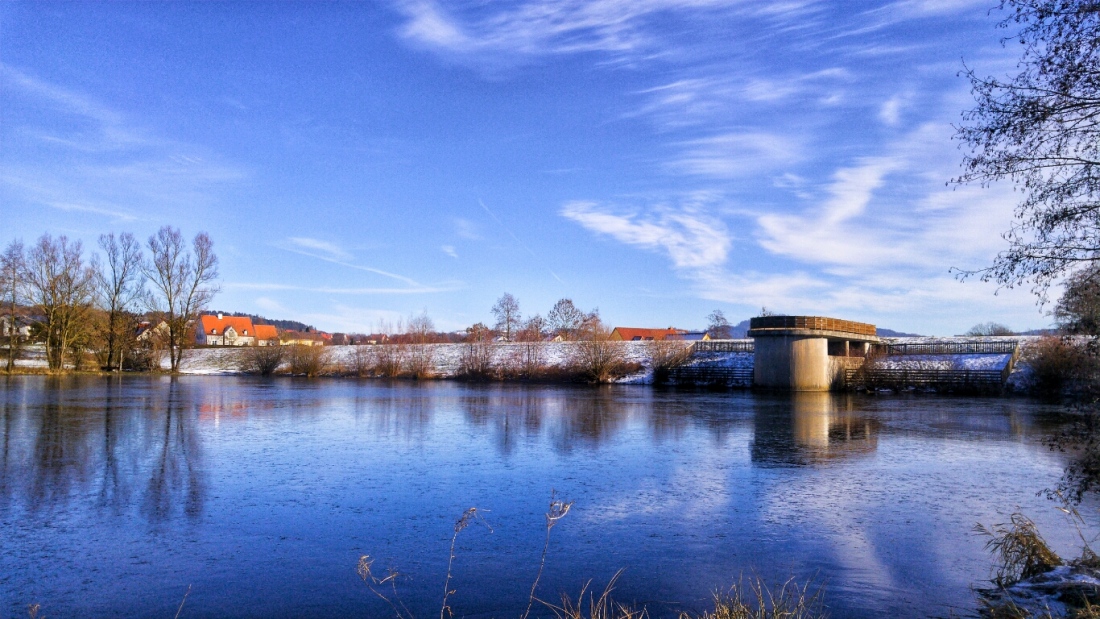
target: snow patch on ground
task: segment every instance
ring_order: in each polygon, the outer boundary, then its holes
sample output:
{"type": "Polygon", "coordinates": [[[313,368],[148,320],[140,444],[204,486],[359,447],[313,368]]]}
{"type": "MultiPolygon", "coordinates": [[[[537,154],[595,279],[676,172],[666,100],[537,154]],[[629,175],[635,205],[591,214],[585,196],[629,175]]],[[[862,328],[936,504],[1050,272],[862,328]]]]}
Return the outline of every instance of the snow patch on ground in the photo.
{"type": "Polygon", "coordinates": [[[884,369],[937,370],[1003,370],[1011,360],[1012,354],[944,354],[942,355],[899,355],[879,358],[876,362],[876,366],[884,369]]]}
{"type": "Polygon", "coordinates": [[[1045,573],[1020,582],[1003,589],[995,589],[983,590],[979,592],[986,601],[993,605],[1013,606],[1027,613],[1011,616],[1052,617],[1066,617],[1070,613],[1066,600],[1079,602],[1083,595],[1093,599],[1100,591],[1100,579],[1093,570],[1077,566],[1063,565],[1045,573]]]}

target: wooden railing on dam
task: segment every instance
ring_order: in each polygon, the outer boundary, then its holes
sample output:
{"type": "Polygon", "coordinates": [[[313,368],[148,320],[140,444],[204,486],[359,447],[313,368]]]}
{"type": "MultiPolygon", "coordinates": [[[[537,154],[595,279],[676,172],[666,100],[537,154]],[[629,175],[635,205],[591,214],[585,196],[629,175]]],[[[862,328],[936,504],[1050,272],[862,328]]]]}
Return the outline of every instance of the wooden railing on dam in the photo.
{"type": "Polygon", "coordinates": [[[874,325],[839,319],[811,316],[766,316],[750,318],[750,330],[783,330],[800,329],[849,333],[874,338],[877,332],[874,325]]]}

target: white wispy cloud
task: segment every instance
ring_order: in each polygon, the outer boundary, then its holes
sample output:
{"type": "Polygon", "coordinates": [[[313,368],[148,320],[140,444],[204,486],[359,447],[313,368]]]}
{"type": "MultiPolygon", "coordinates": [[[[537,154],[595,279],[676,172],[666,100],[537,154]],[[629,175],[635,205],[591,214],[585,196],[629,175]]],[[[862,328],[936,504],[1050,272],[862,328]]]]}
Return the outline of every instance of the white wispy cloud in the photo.
{"type": "Polygon", "coordinates": [[[4,147],[12,155],[0,176],[0,182],[9,199],[70,212],[82,212],[124,220],[181,215],[214,200],[224,187],[246,177],[245,171],[199,145],[184,143],[162,137],[125,114],[81,92],[53,84],[5,64],[0,64],[0,86],[5,92],[6,104],[34,111],[20,117],[19,124],[9,127],[11,137],[4,147]]]}
{"type": "Polygon", "coordinates": [[[637,109],[625,114],[625,118],[644,117],[652,119],[661,128],[667,130],[726,121],[734,109],[747,104],[763,107],[794,98],[824,100],[851,83],[854,77],[850,70],[842,67],[833,67],[801,73],[765,74],[756,68],[748,69],[735,61],[718,65],[684,69],[685,75],[675,80],[635,92],[644,101],[637,109]]]}
{"type": "Polygon", "coordinates": [[[337,245],[327,242],[305,237],[293,237],[282,243],[276,243],[274,246],[280,249],[327,262],[348,268],[378,275],[404,283],[412,289],[418,289],[423,288],[422,284],[409,277],[373,267],[349,262],[353,257],[337,245]]]}
{"type": "Polygon", "coordinates": [[[996,318],[1022,328],[1046,323],[1027,290],[998,290],[995,285],[972,281],[961,283],[948,268],[984,267],[1003,246],[1000,234],[1010,224],[1016,197],[1009,187],[947,187],[943,183],[955,173],[956,154],[947,122],[928,122],[882,146],[880,155],[863,157],[833,169],[825,183],[790,173],[774,176],[782,191],[795,191],[799,201],[755,212],[749,207],[704,210],[683,207],[625,211],[590,201],[566,203],[560,214],[594,232],[640,249],[668,254],[676,271],[700,298],[757,308],[764,306],[784,312],[837,314],[872,321],[886,321],[898,328],[915,328],[912,324],[952,323],[959,333],[975,321],[996,318]],[[752,229],[751,237],[765,256],[773,256],[773,269],[743,269],[730,262],[730,226],[752,229]],[[975,319],[976,308],[991,312],[975,319]],[[729,216],[744,221],[740,225],[727,222],[729,216]]]}
{"type": "Polygon", "coordinates": [[[746,131],[728,133],[682,142],[675,145],[681,151],[664,164],[670,171],[715,178],[738,178],[775,170],[794,163],[802,157],[803,148],[796,138],[763,131],[746,131]]]}
{"type": "Polygon", "coordinates": [[[901,110],[904,102],[901,96],[895,95],[883,103],[880,108],[878,116],[881,121],[888,126],[895,126],[899,123],[900,119],[901,110]]]}
{"type": "Polygon", "coordinates": [[[792,23],[812,9],[816,3],[798,1],[762,4],[740,0],[539,0],[493,5],[476,2],[443,3],[430,0],[405,0],[396,3],[396,7],[406,18],[399,33],[408,42],[439,52],[454,60],[482,65],[514,64],[525,59],[544,55],[600,52],[615,56],[658,54],[662,44],[658,29],[652,27],[664,14],[691,12],[719,12],[752,15],[774,22],[792,23]]]}
{"type": "Polygon", "coordinates": [[[454,246],[450,245],[444,245],[439,249],[445,254],[453,258],[458,258],[457,252],[454,246]]]}
{"type": "Polygon", "coordinates": [[[367,287],[311,286],[266,282],[227,282],[222,285],[223,289],[230,290],[305,292],[344,295],[405,295],[430,294],[444,292],[450,292],[463,289],[465,285],[458,281],[447,281],[436,284],[401,287],[367,287]]]}
{"type": "Polygon", "coordinates": [[[483,240],[483,238],[478,225],[468,219],[460,218],[454,218],[454,231],[455,235],[463,239],[475,241],[483,240]]]}
{"type": "Polygon", "coordinates": [[[563,205],[561,215],[596,233],[605,235],[626,244],[667,254],[676,269],[698,269],[716,266],[725,262],[732,242],[724,223],[695,206],[677,208],[659,207],[646,213],[617,212],[596,202],[574,201],[563,205]]]}
{"type": "Polygon", "coordinates": [[[303,249],[320,251],[326,254],[331,258],[344,261],[351,260],[354,256],[336,244],[328,241],[306,237],[290,237],[286,240],[292,245],[303,249]]]}

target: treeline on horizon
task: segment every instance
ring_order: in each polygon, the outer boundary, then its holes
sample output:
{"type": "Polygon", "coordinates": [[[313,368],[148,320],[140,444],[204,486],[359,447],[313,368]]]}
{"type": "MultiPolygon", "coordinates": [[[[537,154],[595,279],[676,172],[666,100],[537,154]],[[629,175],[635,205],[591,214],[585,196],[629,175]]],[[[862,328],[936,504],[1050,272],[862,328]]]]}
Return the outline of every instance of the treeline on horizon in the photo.
{"type": "Polygon", "coordinates": [[[101,369],[159,369],[162,355],[167,352],[172,371],[177,371],[188,341],[191,324],[217,294],[218,260],[208,233],[200,232],[188,243],[178,228],[163,226],[143,244],[129,232],[101,234],[97,241],[99,251],[86,256],[82,242],[45,233],[27,247],[21,239],[9,242],[0,257],[0,335],[6,344],[5,363],[8,372],[13,371],[22,348],[29,340],[44,344],[48,368],[54,372],[70,366],[78,370],[88,366],[90,356],[101,369]],[[136,337],[143,322],[154,324],[153,337],[136,337]]]}
{"type": "MultiPolygon", "coordinates": [[[[100,234],[96,250],[87,253],[81,241],[45,233],[28,246],[20,239],[10,241],[0,255],[0,347],[7,372],[13,371],[24,347],[31,341],[44,345],[48,370],[97,368],[115,370],[159,370],[162,356],[167,354],[172,372],[178,371],[184,350],[192,346],[193,325],[218,293],[218,261],[210,235],[201,231],[188,242],[178,228],[166,225],[142,243],[130,232],[100,234]]],[[[490,310],[496,321],[491,327],[481,321],[459,332],[438,332],[426,311],[403,320],[379,322],[378,331],[391,343],[489,342],[497,339],[519,342],[610,338],[611,329],[601,321],[598,309],[583,311],[570,298],[559,299],[544,317],[539,314],[524,317],[514,296],[506,292],[490,310]]],[[[729,338],[732,327],[719,309],[707,316],[712,337],[729,338]]],[[[280,328],[314,332],[314,327],[293,320],[272,320],[247,314],[229,313],[254,318],[261,324],[272,324],[280,328]]],[[[342,343],[363,343],[369,335],[349,334],[342,343]]]]}

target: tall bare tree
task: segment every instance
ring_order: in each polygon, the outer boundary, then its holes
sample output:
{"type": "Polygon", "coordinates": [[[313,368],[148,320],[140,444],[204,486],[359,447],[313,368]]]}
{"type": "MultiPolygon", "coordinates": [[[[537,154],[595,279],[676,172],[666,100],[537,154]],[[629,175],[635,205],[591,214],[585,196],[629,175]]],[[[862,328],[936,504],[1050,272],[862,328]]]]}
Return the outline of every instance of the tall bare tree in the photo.
{"type": "Polygon", "coordinates": [[[27,259],[27,282],[30,301],[41,318],[41,326],[45,341],[48,366],[53,371],[63,370],[66,351],[71,351],[78,339],[86,335],[91,317],[94,291],[94,277],[91,268],[84,263],[82,255],[82,245],[79,241],[71,242],[63,235],[56,239],[45,233],[30,250],[27,259]]]}
{"type": "Polygon", "coordinates": [[[96,297],[101,309],[105,312],[103,329],[106,348],[106,366],[121,371],[126,348],[133,336],[134,318],[134,307],[144,293],[141,265],[142,253],[139,243],[131,233],[122,233],[116,238],[114,233],[99,236],[99,245],[105,255],[102,262],[97,255],[92,259],[96,280],[96,297]]]}
{"type": "Polygon", "coordinates": [[[6,319],[7,339],[7,355],[6,366],[9,373],[13,370],[21,342],[19,330],[20,326],[19,307],[24,301],[26,290],[26,267],[23,243],[17,240],[11,242],[0,256],[0,299],[4,307],[0,312],[0,319],[6,319]]]}
{"type": "Polygon", "coordinates": [[[205,231],[194,236],[191,253],[187,248],[183,237],[179,230],[170,226],[165,226],[147,240],[151,258],[142,264],[142,270],[150,282],[152,289],[145,297],[149,310],[168,326],[164,333],[170,358],[171,372],[178,372],[184,349],[190,344],[188,335],[193,324],[219,290],[215,282],[218,276],[218,260],[213,250],[213,243],[205,231]]]}
{"type": "Polygon", "coordinates": [[[492,314],[497,318],[495,328],[504,335],[505,341],[512,341],[513,337],[519,326],[522,319],[518,301],[511,293],[505,293],[497,301],[491,310],[492,314]]]}
{"type": "Polygon", "coordinates": [[[1100,253],[1100,47],[1100,4],[1094,1],[1070,0],[1002,0],[1000,7],[1008,12],[999,26],[1018,30],[1003,41],[1019,42],[1022,53],[1017,74],[1006,79],[979,76],[971,69],[966,70],[977,105],[963,115],[964,124],[957,128],[956,137],[968,151],[963,161],[964,171],[954,182],[986,184],[1003,180],[1010,180],[1022,195],[1012,226],[1004,235],[1009,247],[998,255],[991,266],[972,273],[1007,286],[1031,282],[1042,296],[1051,284],[1078,265],[1096,262],[1100,253]]]}
{"type": "Polygon", "coordinates": [[[433,338],[435,331],[434,323],[425,309],[418,315],[410,316],[407,325],[408,334],[412,343],[419,344],[429,343],[433,338]]]}
{"type": "Polygon", "coordinates": [[[707,316],[708,324],[707,331],[712,339],[731,339],[732,335],[732,329],[730,324],[720,309],[716,309],[707,316]]]}
{"type": "Polygon", "coordinates": [[[571,299],[563,298],[556,302],[553,307],[547,315],[547,321],[551,329],[560,334],[563,338],[570,339],[579,331],[587,315],[577,308],[571,299]]]}

